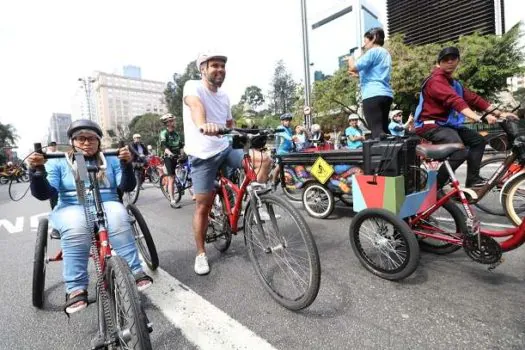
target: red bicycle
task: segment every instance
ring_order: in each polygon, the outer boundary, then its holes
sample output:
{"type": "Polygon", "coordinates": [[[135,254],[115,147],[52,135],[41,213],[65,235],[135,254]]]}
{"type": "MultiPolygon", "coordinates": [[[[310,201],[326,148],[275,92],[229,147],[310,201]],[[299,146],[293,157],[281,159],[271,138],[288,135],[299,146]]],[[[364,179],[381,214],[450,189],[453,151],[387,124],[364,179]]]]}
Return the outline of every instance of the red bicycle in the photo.
{"type": "MultiPolygon", "coordinates": [[[[106,217],[97,180],[98,167],[85,165],[83,153],[75,153],[75,158],[78,165],[77,172],[79,180],[76,184],[80,203],[84,205],[87,227],[91,227],[92,243],[90,254],[94,262],[97,277],[96,296],[98,315],[98,333],[91,343],[91,349],[123,348],[142,349],[151,349],[149,333],[153,330],[143,309],[136,285],[130,269],[126,261],[121,257],[112,255],[107,228],[106,217]],[[95,208],[95,215],[91,211],[91,207],[95,208]],[[85,182],[89,183],[89,187],[85,188],[85,182]]],[[[44,296],[46,265],[50,262],[62,260],[62,250],[53,257],[47,257],[47,250],[48,220],[44,218],[39,221],[33,265],[32,300],[34,307],[42,308],[44,301],[44,296]]],[[[142,216],[135,206],[129,205],[128,210],[135,219],[133,225],[137,239],[137,222],[142,233],[140,240],[145,239],[144,247],[138,242],[140,250],[143,255],[147,254],[146,263],[154,270],[158,265],[158,256],[151,235],[142,216]]],[[[64,154],[43,155],[47,158],[64,158],[64,154]]],[[[41,152],[41,144],[35,144],[35,152],[41,152]]],[[[117,155],[117,152],[104,152],[105,156],[117,155]]],[[[37,171],[34,176],[45,176],[37,171]]]]}
{"type": "MultiPolygon", "coordinates": [[[[449,254],[463,247],[467,255],[478,263],[490,265],[489,269],[493,269],[501,263],[502,253],[518,248],[525,242],[525,222],[518,227],[500,230],[490,230],[482,228],[465,190],[461,187],[448,161],[448,157],[453,153],[464,148],[464,144],[445,144],[439,145],[421,144],[416,147],[416,151],[419,156],[430,161],[443,161],[452,181],[452,190],[439,196],[436,202],[421,212],[408,216],[403,219],[384,209],[374,208],[362,210],[353,218],[350,228],[350,238],[352,247],[362,264],[371,272],[385,279],[396,280],[406,278],[414,272],[418,264],[419,248],[439,254],[449,254]],[[466,214],[454,203],[453,198],[460,202],[466,214]]],[[[428,178],[435,182],[435,172],[429,172],[428,178]]],[[[499,177],[495,175],[490,181],[496,182],[499,177]]]]}
{"type": "Polygon", "coordinates": [[[257,175],[253,167],[251,158],[247,150],[263,147],[268,136],[274,134],[273,130],[252,130],[236,129],[232,130],[222,130],[221,134],[232,134],[234,148],[242,148],[246,150],[242,163],[245,175],[240,187],[223,175],[219,174],[213,207],[210,213],[206,242],[214,244],[215,248],[222,252],[226,251],[230,245],[232,236],[244,228],[244,237],[249,253],[250,258],[260,280],[268,292],[278,303],[291,310],[298,310],[308,307],[315,299],[319,291],[321,270],[318,250],[308,225],[296,208],[282,198],[270,194],[271,189],[256,182],[257,175]],[[238,221],[244,215],[243,226],[239,228],[238,221]]]}

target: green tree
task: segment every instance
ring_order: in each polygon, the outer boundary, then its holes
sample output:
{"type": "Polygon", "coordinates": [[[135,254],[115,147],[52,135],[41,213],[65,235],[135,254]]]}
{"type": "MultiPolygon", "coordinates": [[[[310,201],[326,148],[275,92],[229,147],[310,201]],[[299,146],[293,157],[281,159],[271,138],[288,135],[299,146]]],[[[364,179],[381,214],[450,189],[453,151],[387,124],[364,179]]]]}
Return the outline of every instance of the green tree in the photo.
{"type": "Polygon", "coordinates": [[[275,114],[279,115],[285,113],[293,111],[294,104],[297,98],[296,89],[297,84],[293,79],[292,75],[288,72],[282,60],[279,60],[276,65],[271,85],[269,109],[275,114]]]}
{"type": "Polygon", "coordinates": [[[16,142],[19,138],[14,127],[10,124],[4,124],[0,122],[0,164],[4,163],[7,158],[5,152],[6,148],[11,148],[16,147],[16,142]]]}
{"type": "Polygon", "coordinates": [[[313,88],[313,110],[315,118],[313,122],[322,126],[324,131],[331,130],[335,127],[340,128],[344,128],[347,124],[347,115],[351,113],[357,103],[356,98],[358,80],[348,75],[346,68],[341,68],[334,73],[334,75],[324,80],[315,82],[313,88]]]}
{"type": "MultiPolygon", "coordinates": [[[[143,115],[135,117],[129,127],[130,131],[130,135],[137,133],[141,135],[142,141],[145,145],[151,145],[156,150],[159,146],[158,141],[160,132],[164,126],[160,119],[160,115],[152,113],[148,113],[143,115]]],[[[178,119],[179,122],[182,119],[178,119]]]]}
{"type": "Polygon", "coordinates": [[[519,103],[521,104],[521,109],[525,108],[525,88],[523,87],[519,88],[513,93],[513,95],[514,99],[519,103]]]}
{"type": "Polygon", "coordinates": [[[177,119],[176,127],[176,131],[183,135],[183,129],[182,115],[183,107],[183,100],[182,102],[184,84],[189,80],[200,80],[200,72],[196,65],[196,61],[192,61],[187,65],[183,74],[175,73],[173,75],[173,81],[168,83],[164,93],[166,104],[170,113],[174,115],[177,119]]]}
{"type": "Polygon", "coordinates": [[[262,105],[265,101],[262,91],[259,87],[252,85],[253,86],[248,86],[245,90],[245,91],[240,100],[240,103],[244,104],[248,104],[251,108],[253,110],[255,110],[262,105]]]}
{"type": "Polygon", "coordinates": [[[394,103],[398,105],[400,109],[413,111],[417,105],[418,96],[422,82],[431,72],[436,63],[436,55],[443,47],[455,45],[461,50],[461,61],[456,76],[465,86],[488,99],[492,99],[499,92],[507,88],[507,78],[520,73],[524,71],[525,52],[519,42],[522,35],[519,23],[502,36],[474,34],[460,37],[457,43],[449,42],[441,45],[433,44],[414,46],[404,45],[402,35],[392,36],[387,42],[386,46],[392,56],[393,68],[391,83],[394,91],[394,103]]]}

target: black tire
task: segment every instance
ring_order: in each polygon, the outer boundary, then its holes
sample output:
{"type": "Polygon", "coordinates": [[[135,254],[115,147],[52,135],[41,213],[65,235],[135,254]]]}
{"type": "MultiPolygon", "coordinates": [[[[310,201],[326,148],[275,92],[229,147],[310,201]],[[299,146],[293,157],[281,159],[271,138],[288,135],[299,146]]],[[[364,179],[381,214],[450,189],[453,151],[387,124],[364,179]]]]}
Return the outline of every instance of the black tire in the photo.
{"type": "MultiPolygon", "coordinates": [[[[288,201],[273,195],[268,194],[260,196],[261,205],[267,210],[271,220],[263,222],[257,222],[258,215],[253,205],[249,204],[246,210],[244,229],[246,242],[250,258],[260,280],[270,295],[280,304],[286,308],[294,311],[303,309],[312,304],[318,293],[320,284],[321,268],[317,247],[309,227],[302,215],[288,201]],[[307,254],[302,260],[306,262],[300,272],[308,270],[303,282],[307,285],[303,293],[291,297],[279,290],[279,280],[271,281],[268,279],[278,274],[274,272],[284,271],[278,261],[284,261],[283,256],[295,241],[300,247],[298,253],[302,252],[307,254]],[[282,236],[268,238],[269,234],[274,234],[278,231],[277,224],[282,221],[282,217],[276,217],[274,208],[278,207],[292,219],[290,225],[294,227],[289,231],[299,236],[294,240],[287,240],[282,236]],[[259,251],[262,258],[271,256],[274,267],[270,269],[270,262],[259,264],[259,251]],[[255,238],[255,231],[262,233],[263,241],[255,238]],[[271,224],[271,230],[264,230],[264,224],[271,224]],[[270,276],[263,271],[263,267],[268,267],[270,276]],[[270,242],[273,247],[267,246],[270,242]]],[[[299,254],[291,254],[290,258],[286,258],[287,266],[291,266],[291,259],[299,254]]],[[[289,283],[290,275],[285,274],[285,279],[289,283]]],[[[295,273],[290,276],[299,275],[295,273]]]]}
{"type": "Polygon", "coordinates": [[[135,170],[134,172],[136,181],[136,185],[132,192],[124,192],[124,199],[127,204],[135,204],[137,201],[139,197],[140,192],[140,188],[142,184],[141,175],[139,171],[135,170]]]}
{"type": "Polygon", "coordinates": [[[343,193],[337,198],[339,198],[341,202],[350,207],[353,207],[353,200],[352,195],[350,192],[349,194],[343,193]]]}
{"type": "Polygon", "coordinates": [[[335,207],[335,202],[334,197],[332,193],[328,188],[321,184],[317,182],[309,182],[305,187],[302,193],[302,200],[303,206],[306,211],[310,216],[315,218],[322,219],[327,218],[333,211],[335,207]],[[315,200],[315,203],[311,202],[315,200]]]}
{"type": "Polygon", "coordinates": [[[152,349],[149,334],[147,327],[147,319],[141,304],[141,301],[134,279],[128,266],[124,259],[118,256],[112,256],[108,261],[106,271],[106,280],[108,284],[108,294],[110,303],[110,311],[115,325],[118,331],[129,330],[130,334],[130,339],[124,344],[120,344],[122,348],[138,349],[143,350],[152,349]],[[120,324],[117,323],[116,313],[120,314],[120,324]]]}
{"type": "Polygon", "coordinates": [[[144,218],[138,208],[134,204],[129,204],[127,207],[128,213],[134,218],[132,224],[134,231],[134,235],[136,243],[147,266],[152,270],[156,270],[159,265],[159,260],[155,244],[147,224],[144,218]]]}
{"type": "Polygon", "coordinates": [[[228,218],[226,214],[225,204],[222,195],[216,194],[214,200],[212,208],[210,212],[208,228],[207,234],[218,235],[212,243],[215,248],[222,253],[223,252],[227,251],[231,244],[232,236],[231,230],[228,218]]]}
{"type": "Polygon", "coordinates": [[[37,234],[33,264],[32,298],[33,306],[38,308],[42,308],[44,301],[45,278],[46,272],[46,261],[48,229],[48,218],[41,218],[38,223],[37,234]]]}
{"type": "MultiPolygon", "coordinates": [[[[444,255],[449,254],[461,249],[461,246],[432,239],[418,237],[419,246],[423,251],[432,253],[440,255],[444,255]]],[[[468,229],[467,225],[465,221],[465,216],[462,211],[453,201],[448,201],[443,204],[442,208],[446,210],[452,217],[454,221],[456,228],[455,230],[463,235],[468,235],[468,229]]]]}
{"type": "MultiPolygon", "coordinates": [[[[168,192],[165,187],[165,184],[167,187],[168,176],[166,175],[162,175],[159,182],[161,190],[167,200],[170,201],[170,197],[168,192]]],[[[175,182],[174,185],[174,200],[175,200],[177,204],[181,199],[182,195],[181,191],[179,191],[179,187],[177,186],[177,182],[175,182]]],[[[178,181],[175,178],[174,181],[178,181]]]]}
{"type": "Polygon", "coordinates": [[[515,226],[519,226],[522,221],[522,217],[525,206],[524,204],[515,209],[514,200],[517,196],[523,196],[523,190],[519,190],[520,184],[524,184],[525,180],[525,173],[519,175],[506,185],[505,190],[502,194],[502,200],[503,208],[507,217],[515,226]]]}
{"type": "MultiPolygon", "coordinates": [[[[411,275],[417,268],[420,256],[418,242],[416,238],[406,223],[390,212],[384,209],[365,209],[357,214],[352,220],[349,232],[351,245],[354,252],[363,266],[372,273],[382,278],[389,280],[401,280],[411,275]],[[381,240],[386,239],[389,246],[392,246],[392,239],[399,240],[404,245],[406,258],[400,261],[399,266],[393,269],[386,269],[376,265],[364,251],[359,234],[363,221],[374,218],[377,224],[377,218],[393,225],[393,237],[388,238],[380,234],[383,228],[379,227],[371,229],[381,240]]],[[[380,243],[376,242],[373,244],[377,247],[380,243]]],[[[394,257],[389,257],[388,261],[392,261],[394,257]]],[[[371,237],[368,241],[372,241],[371,237]]],[[[399,253],[397,257],[399,260],[399,253]]]]}
{"type": "Polygon", "coordinates": [[[294,201],[301,201],[302,199],[302,197],[303,189],[291,189],[286,185],[282,187],[282,190],[284,194],[289,200],[294,201]]]}
{"type": "MultiPolygon", "coordinates": [[[[500,183],[495,186],[481,198],[475,206],[484,211],[490,214],[494,215],[503,216],[505,215],[505,211],[502,204],[500,202],[500,197],[501,189],[504,183],[500,183]]],[[[505,156],[495,156],[485,160],[481,162],[480,169],[480,175],[488,179],[492,176],[497,168],[495,165],[503,164],[506,158],[505,156]],[[483,169],[490,167],[493,169],[484,175],[483,173],[483,169]]]]}
{"type": "Polygon", "coordinates": [[[154,184],[158,184],[160,179],[160,176],[157,168],[151,168],[149,172],[149,176],[150,182],[154,184]]]}

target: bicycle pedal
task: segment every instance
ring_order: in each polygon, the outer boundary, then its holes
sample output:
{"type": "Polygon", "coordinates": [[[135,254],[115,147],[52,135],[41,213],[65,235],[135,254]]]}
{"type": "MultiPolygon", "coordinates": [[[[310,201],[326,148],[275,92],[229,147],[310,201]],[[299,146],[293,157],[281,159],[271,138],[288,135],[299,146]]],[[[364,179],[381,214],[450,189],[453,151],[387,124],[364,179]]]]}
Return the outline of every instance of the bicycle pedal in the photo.
{"type": "Polygon", "coordinates": [[[102,349],[106,348],[106,342],[104,338],[100,335],[97,335],[96,337],[91,340],[91,350],[95,350],[102,349]]]}
{"type": "Polygon", "coordinates": [[[147,323],[146,327],[149,333],[152,333],[153,331],[153,327],[151,322],[147,323]]]}

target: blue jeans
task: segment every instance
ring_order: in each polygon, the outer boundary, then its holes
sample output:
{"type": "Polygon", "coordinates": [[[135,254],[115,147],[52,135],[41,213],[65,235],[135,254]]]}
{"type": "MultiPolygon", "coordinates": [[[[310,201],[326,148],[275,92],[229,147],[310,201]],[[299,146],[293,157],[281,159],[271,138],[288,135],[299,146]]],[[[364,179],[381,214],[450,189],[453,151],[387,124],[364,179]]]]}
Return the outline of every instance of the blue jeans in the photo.
{"type": "MultiPolygon", "coordinates": [[[[50,216],[51,225],[60,232],[61,238],[61,245],[63,253],[63,276],[66,286],[67,293],[82,289],[87,290],[89,279],[87,268],[89,259],[92,237],[90,233],[85,219],[84,208],[82,205],[71,205],[58,208],[50,216]]],[[[110,244],[117,254],[125,259],[134,274],[142,270],[134,238],[129,216],[123,204],[115,201],[103,202],[106,214],[110,244]]]]}
{"type": "Polygon", "coordinates": [[[244,155],[243,149],[234,149],[230,146],[209,159],[202,159],[192,156],[189,157],[191,164],[191,172],[193,188],[194,193],[199,194],[206,194],[212,192],[214,189],[214,183],[218,171],[221,167],[226,166],[226,176],[229,178],[235,169],[241,168],[244,155]]]}

